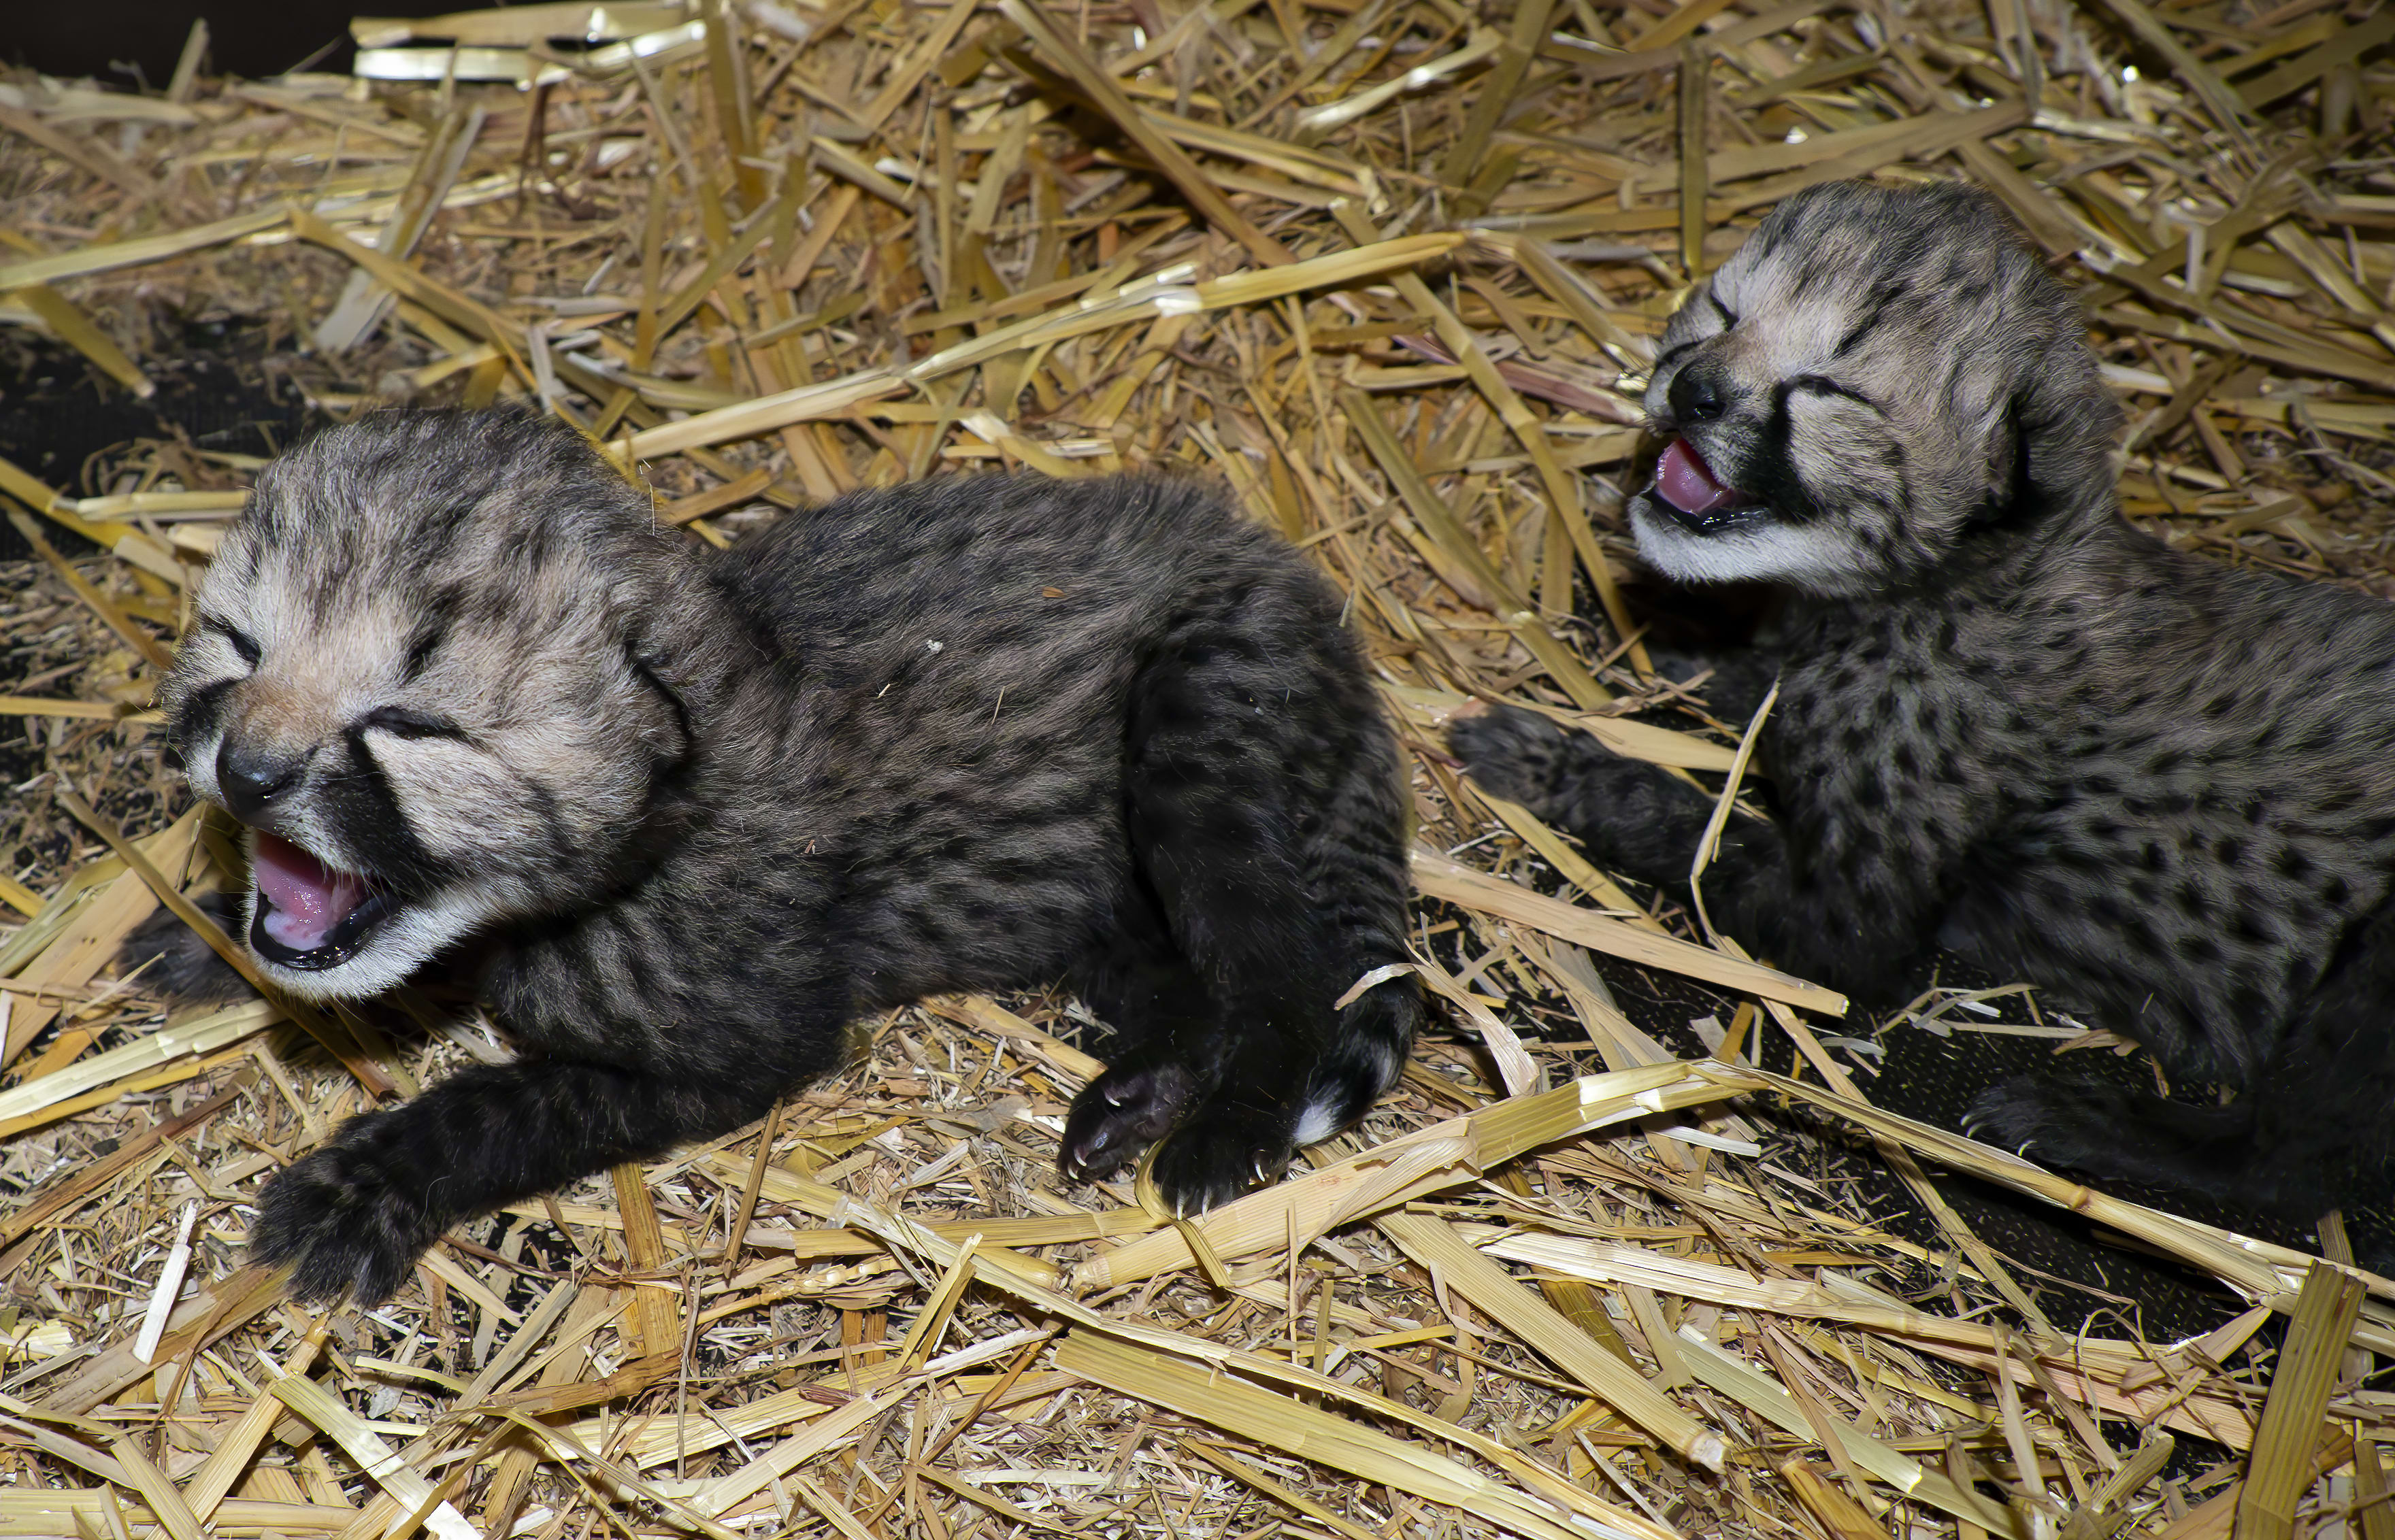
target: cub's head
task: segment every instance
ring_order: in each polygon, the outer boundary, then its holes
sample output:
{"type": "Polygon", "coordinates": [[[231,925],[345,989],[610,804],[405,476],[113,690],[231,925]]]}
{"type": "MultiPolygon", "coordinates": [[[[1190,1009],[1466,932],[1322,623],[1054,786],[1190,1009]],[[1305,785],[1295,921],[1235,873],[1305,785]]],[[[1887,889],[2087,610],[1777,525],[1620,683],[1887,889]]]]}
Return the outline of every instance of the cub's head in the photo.
{"type": "Polygon", "coordinates": [[[695,751],[680,666],[657,637],[684,559],[655,524],[646,500],[567,428],[513,414],[419,413],[377,415],[315,437],[268,467],[195,594],[192,622],[162,696],[169,737],[196,791],[251,830],[253,874],[245,933],[265,971],[297,994],[327,999],[377,994],[469,932],[585,903],[616,878],[660,787],[695,751]]]}
{"type": "Polygon", "coordinates": [[[1630,505],[1641,553],[1665,573],[1685,581],[1775,580],[1820,596],[1857,596],[1918,580],[1981,522],[2021,520],[2109,500],[2114,478],[2109,453],[2122,413],[2098,376],[2076,301],[2052,278],[1993,199],[1956,184],[1894,191],[1858,182],[1819,185],[1785,201],[1675,314],[1665,330],[1644,403],[1655,432],[1669,439],[1652,484],[1630,505]]]}

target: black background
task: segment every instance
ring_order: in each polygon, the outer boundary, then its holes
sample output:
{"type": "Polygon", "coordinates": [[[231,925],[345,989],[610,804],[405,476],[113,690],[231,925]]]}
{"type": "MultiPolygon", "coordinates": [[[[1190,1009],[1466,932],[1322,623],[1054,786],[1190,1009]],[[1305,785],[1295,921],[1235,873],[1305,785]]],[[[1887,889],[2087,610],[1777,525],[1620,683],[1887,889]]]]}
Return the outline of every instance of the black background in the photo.
{"type": "Polygon", "coordinates": [[[345,73],[353,55],[348,29],[352,15],[421,17],[483,7],[472,0],[95,0],[81,5],[56,0],[7,0],[0,6],[0,59],[63,78],[91,77],[104,84],[131,86],[141,81],[162,90],[171,78],[193,20],[205,19],[212,37],[206,72],[255,78],[282,73],[306,64],[311,69],[345,73]]]}

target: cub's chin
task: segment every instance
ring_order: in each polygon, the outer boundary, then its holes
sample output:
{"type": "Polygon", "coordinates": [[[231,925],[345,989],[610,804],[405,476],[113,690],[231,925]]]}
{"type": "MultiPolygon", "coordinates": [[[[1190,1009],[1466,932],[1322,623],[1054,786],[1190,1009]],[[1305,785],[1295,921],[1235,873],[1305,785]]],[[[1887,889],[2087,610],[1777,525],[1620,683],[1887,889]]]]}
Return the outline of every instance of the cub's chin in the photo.
{"type": "Polygon", "coordinates": [[[1761,507],[1740,510],[1734,518],[1691,522],[1689,516],[1648,491],[1634,497],[1629,505],[1631,526],[1642,557],[1659,572],[1678,582],[1692,584],[1787,582],[1816,590],[1819,553],[1813,542],[1761,507]]]}
{"type": "Polygon", "coordinates": [[[1849,597],[1869,587],[1866,574],[1848,545],[1828,531],[1793,522],[1763,499],[1722,480],[1687,438],[1674,438],[1659,459],[1653,482],[1631,500],[1627,511],[1643,559],[1663,574],[1685,584],[1783,583],[1821,597],[1849,597]]]}

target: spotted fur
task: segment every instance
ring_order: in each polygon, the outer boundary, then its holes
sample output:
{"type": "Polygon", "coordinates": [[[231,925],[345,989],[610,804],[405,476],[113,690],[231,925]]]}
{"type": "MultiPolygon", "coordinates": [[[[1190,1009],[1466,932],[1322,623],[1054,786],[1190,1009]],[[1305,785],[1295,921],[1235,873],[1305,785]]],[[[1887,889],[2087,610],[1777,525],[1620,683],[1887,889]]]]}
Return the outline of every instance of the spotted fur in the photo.
{"type": "MultiPolygon", "coordinates": [[[[1957,186],[1899,191],[1840,183],[1786,202],[1668,325],[1646,402],[1656,433],[1684,438],[1737,498],[1695,517],[1651,487],[1632,503],[1642,553],[1683,580],[1776,579],[1791,595],[1766,659],[1723,660],[1752,685],[1725,710],[1751,711],[1776,665],[1782,691],[1763,737],[1778,818],[1733,822],[1703,892],[1715,923],[1780,965],[1884,1004],[1934,944],[1952,945],[2031,981],[2149,1047],[2173,1081],[2237,1087],[2225,1106],[2036,1076],[1991,1087],[1975,1107],[1976,1126],[2059,1165],[2197,1191],[2306,1219],[2383,1183],[2395,1068],[2395,610],[2350,591],[2190,559],[2121,520],[2109,453],[2122,413],[2099,379],[2077,309],[1989,198],[1957,186]]],[[[1684,784],[1518,713],[1461,723],[1452,742],[1476,779],[1569,828],[1618,871],[1683,889],[1710,805],[1684,784]]]]}
{"type": "Polygon", "coordinates": [[[855,1018],[936,993],[1066,982],[1120,1033],[1066,1122],[1062,1161],[1077,1178],[1113,1172],[1158,1139],[1158,1186],[1193,1212],[1278,1173],[1297,1143],[1351,1123],[1395,1075],[1422,1007],[1410,979],[1332,1005],[1367,970],[1405,958],[1402,806],[1396,755],[1331,589],[1283,543],[1192,484],[1159,479],[945,478],[803,509],[718,555],[656,526],[646,501],[567,429],[512,415],[379,415],[322,436],[271,466],[217,555],[164,705],[195,791],[372,893],[374,923],[301,955],[262,938],[267,905],[253,892],[244,922],[266,970],[293,993],[325,999],[372,995],[438,958],[471,958],[525,1059],[457,1073],[404,1105],[361,1116],[269,1185],[252,1244],[307,1296],[390,1294],[421,1248],[457,1219],[755,1119],[782,1093],[835,1067],[855,1018]]]}

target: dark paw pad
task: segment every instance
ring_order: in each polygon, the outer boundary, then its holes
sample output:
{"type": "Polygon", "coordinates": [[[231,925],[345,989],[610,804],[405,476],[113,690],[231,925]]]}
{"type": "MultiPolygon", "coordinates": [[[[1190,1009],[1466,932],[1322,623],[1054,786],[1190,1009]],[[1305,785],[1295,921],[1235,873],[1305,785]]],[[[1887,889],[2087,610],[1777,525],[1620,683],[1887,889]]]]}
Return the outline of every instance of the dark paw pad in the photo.
{"type": "Polygon", "coordinates": [[[1449,746],[1475,782],[1507,800],[1534,805],[1551,785],[1571,748],[1566,731],[1541,716],[1516,708],[1499,706],[1480,715],[1457,717],[1448,728],[1449,746]]]}
{"type": "Polygon", "coordinates": [[[440,1229],[415,1197],[397,1190],[372,1162],[336,1143],[286,1168],[267,1185],[250,1237],[251,1259],[269,1266],[292,1265],[291,1292],[311,1302],[331,1300],[351,1287],[361,1306],[377,1305],[398,1289],[417,1257],[437,1238],[440,1229]]]}
{"type": "Polygon", "coordinates": [[[1291,1131],[1284,1119],[1268,1113],[1212,1105],[1200,1109],[1159,1148],[1148,1173],[1158,1195],[1175,1216],[1192,1217],[1236,1199],[1260,1185],[1277,1179],[1295,1153],[1291,1131]]]}
{"type": "Polygon", "coordinates": [[[1105,1177],[1122,1168],[1171,1129],[1198,1088],[1195,1073],[1179,1063],[1161,1061],[1119,1063],[1088,1084],[1076,1099],[1067,1118],[1060,1152],[1060,1166],[1067,1178],[1083,1181],[1105,1177]]]}

